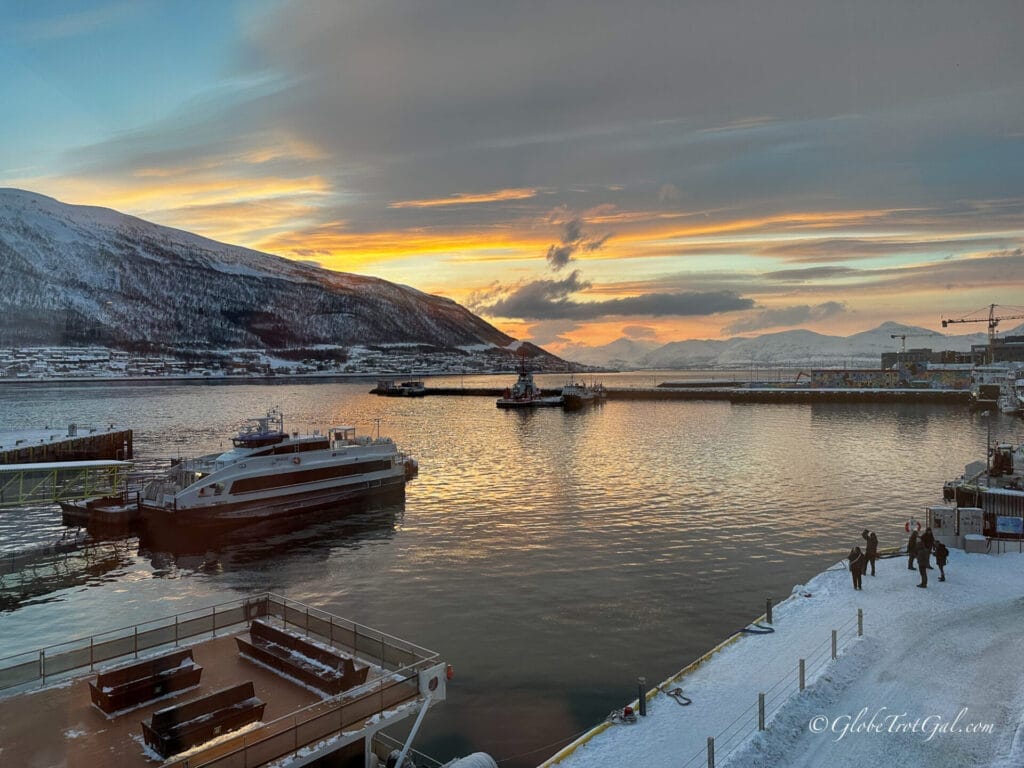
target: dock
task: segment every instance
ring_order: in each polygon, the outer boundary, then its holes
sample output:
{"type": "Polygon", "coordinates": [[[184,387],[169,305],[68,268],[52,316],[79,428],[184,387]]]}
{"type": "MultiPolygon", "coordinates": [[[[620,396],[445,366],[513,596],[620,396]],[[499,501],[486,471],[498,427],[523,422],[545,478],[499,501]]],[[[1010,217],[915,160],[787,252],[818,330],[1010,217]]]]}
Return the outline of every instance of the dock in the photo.
{"type": "Polygon", "coordinates": [[[110,460],[123,461],[133,459],[133,432],[129,429],[118,428],[112,425],[106,428],[83,428],[71,423],[67,428],[26,429],[0,432],[0,465],[77,461],[110,460]]]}
{"type": "MultiPolygon", "coordinates": [[[[256,701],[266,709],[249,724],[211,728],[210,738],[181,752],[164,756],[163,768],[195,768],[199,766],[249,766],[301,764],[333,753],[367,765],[375,733],[414,715],[420,720],[432,703],[444,701],[448,668],[434,652],[316,608],[269,593],[257,595],[0,659],[0,737],[5,765],[116,765],[120,768],[141,768],[153,765],[154,750],[144,744],[143,720],[156,727],[158,711],[196,709],[218,699],[229,686],[251,686],[252,695],[245,703],[256,701]],[[247,637],[255,638],[257,625],[270,627],[274,635],[346,660],[362,672],[352,685],[334,695],[320,691],[278,666],[243,654],[247,637]],[[182,691],[159,682],[142,701],[108,713],[102,709],[103,697],[113,695],[106,681],[126,668],[155,667],[165,658],[177,659],[186,650],[199,671],[182,691]]],[[[324,667],[307,662],[298,664],[322,675],[324,667]]]]}

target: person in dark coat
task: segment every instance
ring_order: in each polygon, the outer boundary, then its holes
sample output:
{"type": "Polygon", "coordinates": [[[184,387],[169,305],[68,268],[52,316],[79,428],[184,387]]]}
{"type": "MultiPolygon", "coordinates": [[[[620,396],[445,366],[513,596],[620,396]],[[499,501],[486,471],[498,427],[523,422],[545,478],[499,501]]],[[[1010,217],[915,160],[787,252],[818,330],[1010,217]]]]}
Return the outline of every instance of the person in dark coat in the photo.
{"type": "Polygon", "coordinates": [[[934,549],[936,561],[940,571],[939,581],[945,581],[944,567],[947,561],[949,551],[945,544],[940,541],[935,543],[935,549],[934,549]]]}
{"type": "MultiPolygon", "coordinates": [[[[934,535],[930,526],[925,529],[919,540],[919,547],[923,546],[928,554],[929,558],[935,543],[934,535]]],[[[932,569],[930,562],[926,562],[926,566],[928,569],[932,569]]]]}
{"type": "Polygon", "coordinates": [[[873,532],[866,529],[861,534],[866,541],[865,556],[866,560],[865,571],[867,570],[867,566],[870,566],[871,575],[875,577],[875,562],[877,558],[878,542],[877,535],[873,532]]]}
{"type": "Polygon", "coordinates": [[[908,559],[908,570],[914,570],[916,556],[918,545],[918,531],[912,531],[907,545],[908,559]]]}
{"type": "Polygon", "coordinates": [[[928,580],[927,575],[928,563],[930,551],[918,542],[916,552],[918,567],[921,578],[921,582],[917,586],[921,588],[926,588],[928,580]]]}
{"type": "Polygon", "coordinates": [[[849,568],[852,574],[853,586],[856,591],[862,589],[862,578],[866,564],[866,559],[859,546],[855,546],[848,555],[849,564],[849,568]]]}

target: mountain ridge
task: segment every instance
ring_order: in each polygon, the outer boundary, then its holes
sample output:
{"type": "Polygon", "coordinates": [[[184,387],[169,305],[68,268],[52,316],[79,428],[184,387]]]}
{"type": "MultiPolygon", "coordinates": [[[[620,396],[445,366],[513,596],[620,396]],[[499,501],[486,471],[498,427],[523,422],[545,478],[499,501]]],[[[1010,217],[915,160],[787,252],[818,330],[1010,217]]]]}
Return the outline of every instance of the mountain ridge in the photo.
{"type": "Polygon", "coordinates": [[[559,360],[537,346],[518,342],[452,300],[374,277],[338,272],[214,240],[101,207],[72,205],[26,190],[0,188],[0,280],[5,286],[0,305],[6,321],[0,328],[0,345],[95,343],[126,347],[142,343],[160,348],[222,348],[415,343],[450,350],[487,349],[508,356],[524,345],[532,356],[559,360]]]}

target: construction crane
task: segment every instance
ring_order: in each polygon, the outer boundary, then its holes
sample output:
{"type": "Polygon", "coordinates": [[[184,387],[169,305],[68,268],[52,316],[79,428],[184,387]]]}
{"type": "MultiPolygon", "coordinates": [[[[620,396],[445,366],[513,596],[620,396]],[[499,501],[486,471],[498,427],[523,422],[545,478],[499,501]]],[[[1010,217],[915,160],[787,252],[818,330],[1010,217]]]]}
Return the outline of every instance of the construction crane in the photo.
{"type": "Polygon", "coordinates": [[[890,339],[901,339],[901,352],[904,356],[906,352],[906,338],[925,337],[934,337],[940,335],[935,333],[913,333],[911,334],[890,334],[890,339]]]}
{"type": "Polygon", "coordinates": [[[988,312],[987,317],[975,315],[985,312],[985,308],[978,309],[960,318],[941,318],[942,327],[945,328],[952,323],[988,322],[988,346],[987,363],[993,363],[994,347],[994,342],[996,334],[996,329],[1000,321],[1007,320],[1024,319],[1024,308],[992,304],[987,307],[988,312]],[[996,314],[997,308],[1008,314],[996,314]]]}

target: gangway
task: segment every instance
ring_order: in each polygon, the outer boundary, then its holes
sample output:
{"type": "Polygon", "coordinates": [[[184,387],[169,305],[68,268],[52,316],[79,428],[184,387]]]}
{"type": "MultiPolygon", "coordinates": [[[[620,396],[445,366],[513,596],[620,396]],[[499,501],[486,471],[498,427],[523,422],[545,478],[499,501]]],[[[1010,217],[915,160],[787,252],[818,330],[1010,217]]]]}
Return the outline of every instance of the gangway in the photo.
{"type": "Polygon", "coordinates": [[[132,466],[132,462],[112,460],[80,461],[13,464],[0,465],[0,510],[28,505],[80,500],[98,496],[116,495],[125,487],[126,473],[132,466]]]}

